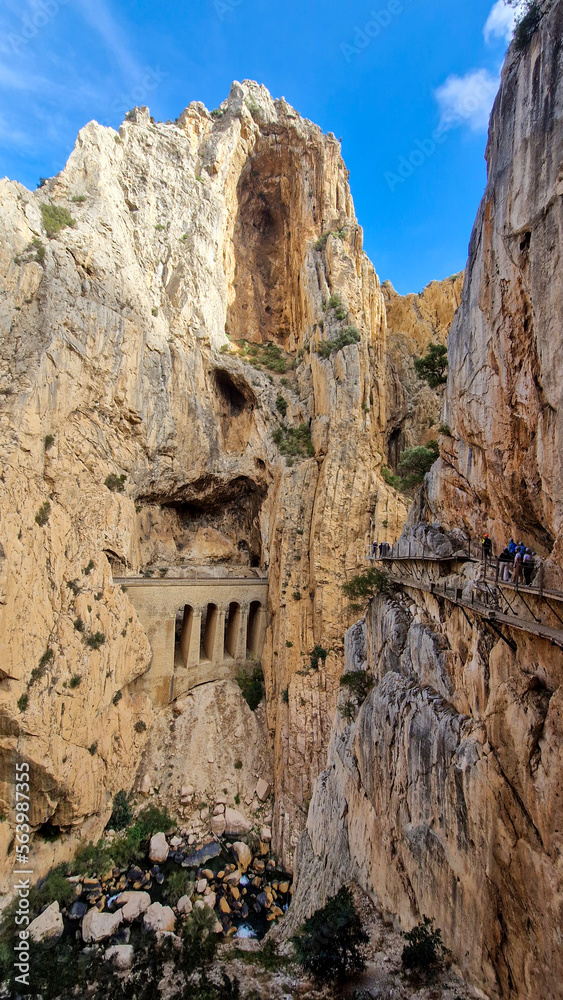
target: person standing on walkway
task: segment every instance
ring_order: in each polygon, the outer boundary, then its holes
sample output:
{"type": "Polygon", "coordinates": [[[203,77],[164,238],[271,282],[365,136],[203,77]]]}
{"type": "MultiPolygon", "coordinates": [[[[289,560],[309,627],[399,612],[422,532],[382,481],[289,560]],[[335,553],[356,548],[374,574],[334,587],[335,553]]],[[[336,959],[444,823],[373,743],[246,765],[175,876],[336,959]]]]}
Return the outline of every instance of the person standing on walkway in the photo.
{"type": "Polygon", "coordinates": [[[513,578],[513,582],[517,587],[522,577],[522,553],[520,550],[520,546],[516,551],[514,561],[513,578]]]}
{"type": "Polygon", "coordinates": [[[532,574],[534,569],[534,564],[531,549],[527,547],[522,557],[523,570],[524,574],[524,580],[526,587],[531,585],[532,574]]]}
{"type": "Polygon", "coordinates": [[[512,560],[508,547],[505,548],[499,557],[499,579],[503,582],[508,582],[510,579],[510,572],[512,560]]]}
{"type": "Polygon", "coordinates": [[[486,575],[487,565],[488,561],[492,558],[492,542],[488,534],[485,533],[482,540],[482,556],[485,573],[486,575]]]}

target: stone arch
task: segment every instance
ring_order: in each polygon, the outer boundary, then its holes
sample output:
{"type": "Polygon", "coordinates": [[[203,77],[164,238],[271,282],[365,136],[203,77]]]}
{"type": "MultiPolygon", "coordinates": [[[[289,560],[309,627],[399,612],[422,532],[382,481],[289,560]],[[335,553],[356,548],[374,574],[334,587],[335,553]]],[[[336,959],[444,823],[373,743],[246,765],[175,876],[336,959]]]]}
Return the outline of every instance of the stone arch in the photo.
{"type": "Polygon", "coordinates": [[[250,603],[248,617],[246,646],[248,655],[257,655],[261,652],[260,645],[260,638],[262,610],[262,605],[260,601],[256,600],[250,603]]]}
{"type": "Polygon", "coordinates": [[[189,662],[190,648],[192,639],[194,620],[194,609],[190,604],[184,605],[180,638],[180,646],[181,660],[186,668],[189,662]]]}
{"type": "Polygon", "coordinates": [[[214,657],[214,652],[219,614],[219,610],[216,604],[210,602],[206,607],[202,616],[201,635],[201,642],[200,659],[205,660],[212,661],[214,657]]]}
{"type": "Polygon", "coordinates": [[[241,608],[238,602],[232,601],[228,607],[225,619],[224,657],[230,657],[236,660],[237,654],[238,640],[240,631],[241,619],[241,608]]]}

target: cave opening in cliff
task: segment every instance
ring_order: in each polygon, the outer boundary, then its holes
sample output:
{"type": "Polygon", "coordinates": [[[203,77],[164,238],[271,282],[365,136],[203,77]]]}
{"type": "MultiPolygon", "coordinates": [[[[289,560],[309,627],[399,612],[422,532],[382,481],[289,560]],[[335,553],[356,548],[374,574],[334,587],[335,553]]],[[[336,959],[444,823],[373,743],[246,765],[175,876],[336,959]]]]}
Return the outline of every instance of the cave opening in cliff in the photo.
{"type": "Polygon", "coordinates": [[[305,255],[307,240],[315,232],[314,211],[314,198],[304,203],[302,187],[304,175],[314,175],[314,167],[307,149],[298,151],[289,144],[279,142],[277,136],[261,136],[254,156],[247,163],[241,174],[237,188],[238,209],[233,234],[235,269],[234,281],[235,297],[228,310],[226,330],[233,340],[245,339],[257,343],[272,342],[290,352],[299,346],[298,337],[303,324],[300,270],[305,255]]]}
{"type": "Polygon", "coordinates": [[[176,491],[172,496],[153,493],[139,499],[140,547],[144,566],[178,565],[183,566],[223,565],[261,567],[264,561],[260,520],[261,508],[267,493],[267,484],[242,475],[231,479],[208,475],[176,491]]]}

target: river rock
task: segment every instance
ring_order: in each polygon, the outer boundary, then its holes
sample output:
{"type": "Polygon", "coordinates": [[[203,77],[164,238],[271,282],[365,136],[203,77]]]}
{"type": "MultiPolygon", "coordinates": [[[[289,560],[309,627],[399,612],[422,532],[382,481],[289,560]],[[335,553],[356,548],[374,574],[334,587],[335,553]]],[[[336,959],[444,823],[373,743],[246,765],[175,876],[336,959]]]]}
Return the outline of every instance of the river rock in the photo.
{"type": "Polygon", "coordinates": [[[239,867],[242,872],[246,872],[252,862],[253,856],[251,851],[247,844],[240,842],[234,842],[232,848],[233,853],[237,861],[239,867]]]}
{"type": "Polygon", "coordinates": [[[123,917],[122,911],[118,910],[114,913],[102,913],[94,907],[88,911],[82,922],[82,936],[85,943],[99,942],[113,935],[122,923],[123,917]]]}
{"type": "Polygon", "coordinates": [[[104,957],[106,961],[112,961],[116,968],[120,970],[127,970],[131,968],[133,958],[134,950],[133,946],[128,944],[121,944],[110,947],[106,950],[104,957]]]}
{"type": "Polygon", "coordinates": [[[226,808],[225,815],[225,834],[229,837],[234,837],[246,834],[251,830],[252,824],[237,810],[230,808],[226,808]]]}
{"type": "Polygon", "coordinates": [[[219,837],[224,835],[225,831],[226,825],[225,817],[222,811],[221,814],[215,815],[212,817],[210,825],[212,831],[215,835],[219,837]]]}
{"type": "Polygon", "coordinates": [[[271,790],[271,784],[262,778],[260,778],[257,783],[256,788],[256,794],[259,800],[263,802],[269,797],[271,790]]]}
{"type": "Polygon", "coordinates": [[[29,924],[29,937],[36,943],[54,943],[62,936],[64,928],[62,916],[59,909],[59,903],[56,901],[49,906],[37,917],[29,924]]]}
{"type": "Polygon", "coordinates": [[[262,826],[260,832],[260,841],[267,844],[271,842],[272,836],[272,829],[268,826],[262,826]]]}
{"type": "Polygon", "coordinates": [[[149,852],[149,856],[150,860],[159,864],[164,862],[168,859],[169,847],[164,833],[157,833],[151,838],[149,852]]]}
{"type": "Polygon", "coordinates": [[[143,928],[147,931],[155,931],[153,932],[165,931],[174,932],[176,919],[173,910],[168,906],[164,906],[158,902],[154,902],[148,908],[143,917],[143,928]]]}
{"type": "Polygon", "coordinates": [[[140,891],[129,891],[121,894],[116,901],[116,907],[122,907],[122,911],[123,920],[128,924],[146,912],[151,903],[150,895],[146,892],[140,891]]]}
{"type": "Polygon", "coordinates": [[[192,910],[193,906],[189,896],[185,895],[179,899],[176,907],[179,914],[184,915],[189,914],[192,910]]]}

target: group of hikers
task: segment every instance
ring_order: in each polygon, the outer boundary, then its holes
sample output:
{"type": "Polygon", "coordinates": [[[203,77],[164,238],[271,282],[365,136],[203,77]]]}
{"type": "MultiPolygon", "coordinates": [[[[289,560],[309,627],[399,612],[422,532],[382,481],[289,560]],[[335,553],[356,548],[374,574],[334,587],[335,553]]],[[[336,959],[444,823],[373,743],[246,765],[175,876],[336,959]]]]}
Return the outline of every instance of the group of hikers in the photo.
{"type": "MultiPolygon", "coordinates": [[[[541,575],[542,559],[521,541],[517,543],[512,537],[498,558],[498,579],[502,582],[511,582],[517,585],[522,582],[527,586],[531,585],[533,576],[536,572],[541,575]]],[[[482,541],[482,555],[485,571],[488,563],[493,557],[493,551],[492,542],[488,534],[484,534],[482,541]]]]}

